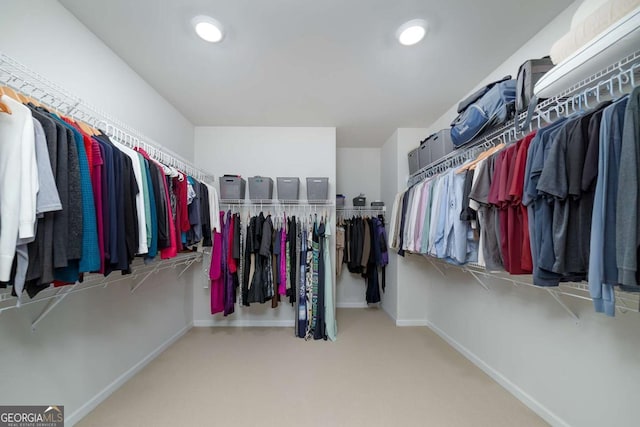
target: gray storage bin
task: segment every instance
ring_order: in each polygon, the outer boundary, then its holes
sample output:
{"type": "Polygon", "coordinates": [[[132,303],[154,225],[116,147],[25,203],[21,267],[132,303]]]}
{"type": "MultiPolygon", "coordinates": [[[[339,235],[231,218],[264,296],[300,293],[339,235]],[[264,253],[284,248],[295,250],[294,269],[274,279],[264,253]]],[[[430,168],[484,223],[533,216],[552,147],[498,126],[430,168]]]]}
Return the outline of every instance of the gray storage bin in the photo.
{"type": "Polygon", "coordinates": [[[300,179],[297,177],[277,177],[277,189],[278,199],[281,201],[297,201],[299,198],[299,187],[300,179]]]}
{"type": "Polygon", "coordinates": [[[408,158],[409,174],[413,174],[418,171],[419,167],[419,154],[420,148],[416,148],[408,153],[408,158]]]}
{"type": "Polygon", "coordinates": [[[383,201],[372,201],[371,204],[371,208],[376,209],[380,209],[384,208],[385,204],[383,201]]]}
{"type": "Polygon", "coordinates": [[[336,207],[344,207],[345,205],[345,201],[346,197],[345,196],[341,194],[337,194],[336,197],[336,207]]]}
{"type": "Polygon", "coordinates": [[[428,144],[430,145],[431,158],[431,162],[436,161],[448,154],[452,152],[454,147],[451,137],[451,133],[450,129],[444,129],[430,136],[428,140],[428,144]]]}
{"type": "Polygon", "coordinates": [[[422,144],[418,149],[418,170],[419,170],[428,165],[432,162],[431,151],[431,146],[428,144],[422,144]]]}
{"type": "Polygon", "coordinates": [[[255,176],[249,178],[249,198],[252,200],[271,200],[273,196],[273,179],[268,177],[255,176]]]}
{"type": "Polygon", "coordinates": [[[362,207],[366,206],[366,197],[363,195],[362,195],[355,197],[353,200],[353,206],[356,207],[362,207]]]}
{"type": "Polygon", "coordinates": [[[453,142],[452,144],[450,129],[444,129],[429,136],[428,138],[421,142],[419,156],[419,170],[430,164],[437,161],[453,151],[453,142]]]}
{"type": "Polygon", "coordinates": [[[328,177],[306,177],[307,187],[307,200],[312,201],[326,201],[328,198],[328,177]]]}
{"type": "Polygon", "coordinates": [[[238,176],[223,176],[219,177],[220,193],[220,198],[226,200],[244,200],[245,196],[246,181],[238,176]]]}

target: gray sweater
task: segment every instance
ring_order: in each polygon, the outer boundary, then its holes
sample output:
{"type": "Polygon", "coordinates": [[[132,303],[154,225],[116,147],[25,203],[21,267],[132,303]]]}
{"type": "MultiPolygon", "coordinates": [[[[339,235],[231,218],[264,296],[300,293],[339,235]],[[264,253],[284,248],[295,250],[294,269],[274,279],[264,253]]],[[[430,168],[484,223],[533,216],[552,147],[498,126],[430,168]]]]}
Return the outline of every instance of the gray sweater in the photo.
{"type": "Polygon", "coordinates": [[[625,114],[622,139],[617,200],[616,225],[616,258],[618,270],[618,280],[624,290],[640,291],[636,277],[638,266],[638,247],[640,243],[640,224],[638,213],[640,206],[639,188],[640,184],[639,170],[640,166],[640,87],[638,87],[630,95],[625,114]]]}

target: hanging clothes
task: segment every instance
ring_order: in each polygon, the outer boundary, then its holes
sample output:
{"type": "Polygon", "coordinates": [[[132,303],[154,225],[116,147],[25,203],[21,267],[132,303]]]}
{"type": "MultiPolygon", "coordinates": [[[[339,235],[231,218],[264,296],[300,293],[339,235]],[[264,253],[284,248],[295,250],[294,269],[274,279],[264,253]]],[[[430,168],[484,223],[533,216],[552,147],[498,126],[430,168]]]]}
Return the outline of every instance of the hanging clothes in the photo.
{"type": "MultiPolygon", "coordinates": [[[[350,273],[360,274],[365,282],[365,301],[370,304],[381,302],[380,286],[384,290],[386,286],[385,267],[388,263],[387,239],[383,214],[375,218],[365,217],[357,215],[342,221],[337,228],[339,234],[341,227],[347,243],[344,253],[338,247],[338,242],[336,242],[336,263],[346,263],[350,273]]],[[[420,241],[411,236],[418,247],[420,241]]]]}
{"type": "MultiPolygon", "coordinates": [[[[335,301],[332,276],[332,271],[330,251],[331,223],[328,218],[324,228],[323,243],[324,273],[325,325],[326,335],[331,341],[335,341],[337,338],[337,325],[335,313],[335,301]]],[[[342,263],[342,261],[337,259],[335,263],[342,263]]]]}
{"type": "MultiPolygon", "coordinates": [[[[23,105],[14,100],[6,100],[14,105],[15,115],[0,114],[0,133],[10,149],[4,151],[0,165],[0,182],[21,189],[21,196],[10,216],[7,212],[7,202],[0,206],[0,220],[4,224],[0,230],[0,286],[12,285],[12,293],[21,301],[23,290],[32,298],[50,286],[62,286],[82,281],[86,272],[108,275],[116,269],[128,275],[135,256],[143,256],[146,262],[152,261],[160,248],[163,259],[175,256],[179,249],[171,203],[177,196],[168,184],[168,176],[178,172],[153,160],[141,149],[135,150],[100,133],[89,133],[91,128],[32,104],[23,105]],[[16,154],[20,155],[20,161],[7,164],[16,154]],[[17,168],[12,180],[6,179],[13,168],[17,168]],[[18,219],[18,227],[14,228],[11,215],[18,219]]],[[[211,193],[195,179],[193,184],[200,190],[200,203],[191,213],[197,220],[192,243],[202,242],[206,245],[205,233],[210,233],[211,196],[217,201],[215,190],[211,193]]],[[[10,199],[10,191],[5,189],[6,197],[10,199]]]]}
{"type": "Polygon", "coordinates": [[[451,169],[431,177],[398,194],[394,203],[389,244],[401,254],[408,251],[436,257],[457,265],[475,262],[491,271],[504,270],[511,274],[532,274],[533,284],[544,287],[557,286],[563,282],[587,281],[596,312],[615,315],[615,287],[628,291],[638,291],[637,266],[639,252],[636,247],[639,239],[636,196],[638,184],[636,147],[640,140],[637,130],[640,89],[635,88],[631,95],[605,102],[589,111],[580,111],[551,123],[511,144],[498,146],[477,160],[469,162],[458,171],[451,169]]]}

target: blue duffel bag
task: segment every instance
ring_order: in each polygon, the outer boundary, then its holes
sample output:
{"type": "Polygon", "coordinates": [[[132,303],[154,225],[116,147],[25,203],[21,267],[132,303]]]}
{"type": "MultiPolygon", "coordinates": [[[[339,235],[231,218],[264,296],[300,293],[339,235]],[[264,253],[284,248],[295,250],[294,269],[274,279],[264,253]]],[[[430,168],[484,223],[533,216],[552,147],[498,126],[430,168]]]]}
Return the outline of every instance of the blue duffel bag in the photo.
{"type": "Polygon", "coordinates": [[[516,80],[510,79],[493,84],[493,85],[487,92],[474,102],[466,107],[458,116],[451,125],[451,138],[454,146],[459,147],[470,142],[487,130],[493,127],[503,123],[512,118],[515,110],[516,88],[516,80]]]}

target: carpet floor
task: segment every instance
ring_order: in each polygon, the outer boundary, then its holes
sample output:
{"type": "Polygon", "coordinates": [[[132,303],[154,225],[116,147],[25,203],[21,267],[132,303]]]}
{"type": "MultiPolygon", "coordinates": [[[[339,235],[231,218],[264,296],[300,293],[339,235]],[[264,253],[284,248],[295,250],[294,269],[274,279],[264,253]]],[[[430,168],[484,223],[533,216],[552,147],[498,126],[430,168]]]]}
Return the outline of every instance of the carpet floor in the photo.
{"type": "Polygon", "coordinates": [[[425,326],[397,328],[381,309],[338,309],[338,342],[304,341],[293,337],[293,328],[194,328],[148,365],[77,424],[82,427],[97,426],[277,426],[471,426],[478,427],[547,426],[543,420],[425,326]]]}

